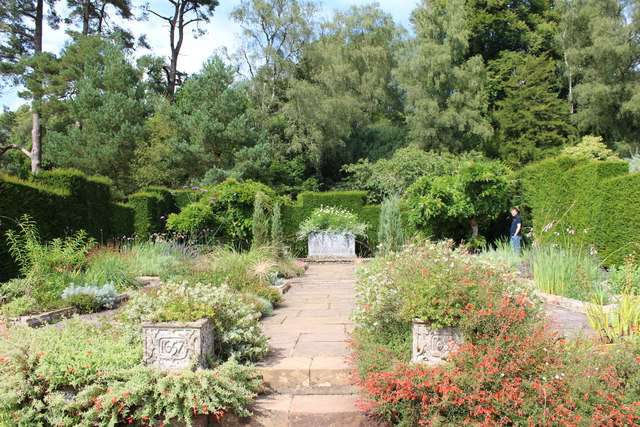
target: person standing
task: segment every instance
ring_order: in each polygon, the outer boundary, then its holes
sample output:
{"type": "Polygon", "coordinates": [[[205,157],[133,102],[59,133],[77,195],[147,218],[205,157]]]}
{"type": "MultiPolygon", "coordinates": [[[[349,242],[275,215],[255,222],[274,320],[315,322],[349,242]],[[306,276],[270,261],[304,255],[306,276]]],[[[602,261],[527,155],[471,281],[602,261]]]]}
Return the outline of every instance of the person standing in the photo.
{"type": "Polygon", "coordinates": [[[510,230],[510,245],[515,254],[518,255],[520,254],[520,250],[522,235],[521,236],[522,228],[522,219],[519,213],[518,208],[514,207],[511,209],[512,219],[510,230]]]}

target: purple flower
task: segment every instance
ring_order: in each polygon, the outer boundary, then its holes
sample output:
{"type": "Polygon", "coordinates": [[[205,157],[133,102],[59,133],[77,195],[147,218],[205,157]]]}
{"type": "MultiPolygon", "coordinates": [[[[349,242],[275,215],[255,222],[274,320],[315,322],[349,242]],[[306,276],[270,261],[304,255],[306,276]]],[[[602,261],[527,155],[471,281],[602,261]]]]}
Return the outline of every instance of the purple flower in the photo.
{"type": "Polygon", "coordinates": [[[198,190],[201,188],[199,187],[195,186],[190,188],[193,190],[198,190]]]}
{"type": "Polygon", "coordinates": [[[217,200],[217,197],[209,197],[210,200],[217,200]]]}
{"type": "Polygon", "coordinates": [[[226,221],[226,218],[222,217],[221,218],[222,221],[226,221]]]}
{"type": "Polygon", "coordinates": [[[165,217],[164,215],[159,218],[164,220],[165,218],[166,220],[166,215],[165,217]]]}
{"type": "Polygon", "coordinates": [[[201,191],[205,192],[208,192],[208,189],[204,189],[201,191]]]}
{"type": "Polygon", "coordinates": [[[188,189],[189,187],[185,185],[186,186],[181,187],[184,189],[188,189]]]}

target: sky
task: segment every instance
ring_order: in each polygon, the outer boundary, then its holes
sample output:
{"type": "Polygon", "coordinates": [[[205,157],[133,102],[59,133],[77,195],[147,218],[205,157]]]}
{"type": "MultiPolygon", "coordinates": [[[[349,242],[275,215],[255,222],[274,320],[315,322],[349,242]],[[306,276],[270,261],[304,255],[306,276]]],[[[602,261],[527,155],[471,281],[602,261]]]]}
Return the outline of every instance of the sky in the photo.
{"type": "MultiPolygon", "coordinates": [[[[204,24],[208,33],[194,40],[189,29],[186,33],[186,38],[182,48],[178,62],[178,70],[191,74],[199,71],[204,61],[224,46],[232,53],[235,49],[237,36],[240,32],[240,27],[229,17],[232,10],[240,4],[240,0],[219,0],[220,4],[216,9],[210,23],[204,24]]],[[[164,21],[150,14],[147,21],[126,21],[121,25],[132,30],[136,38],[141,34],[146,34],[151,50],[137,50],[136,56],[152,53],[158,56],[169,57],[168,26],[164,21]]],[[[380,8],[391,15],[396,23],[409,29],[409,18],[411,11],[417,6],[417,0],[379,0],[380,8]]],[[[46,51],[58,54],[68,39],[65,33],[66,25],[61,25],[60,30],[45,29],[42,48],[46,51]]],[[[321,16],[330,18],[334,10],[339,10],[343,11],[354,5],[362,6],[373,2],[368,0],[317,0],[316,3],[321,5],[321,16]]],[[[17,97],[17,89],[7,88],[0,92],[0,106],[5,106],[12,110],[27,102],[17,97]]],[[[159,11],[170,10],[165,7],[170,5],[167,0],[150,0],[149,4],[151,9],[159,11]]],[[[59,0],[57,8],[58,12],[63,18],[68,15],[65,0],[59,0]]],[[[142,4],[140,0],[132,0],[133,5],[142,4]]],[[[136,10],[136,15],[141,12],[136,10]]]]}

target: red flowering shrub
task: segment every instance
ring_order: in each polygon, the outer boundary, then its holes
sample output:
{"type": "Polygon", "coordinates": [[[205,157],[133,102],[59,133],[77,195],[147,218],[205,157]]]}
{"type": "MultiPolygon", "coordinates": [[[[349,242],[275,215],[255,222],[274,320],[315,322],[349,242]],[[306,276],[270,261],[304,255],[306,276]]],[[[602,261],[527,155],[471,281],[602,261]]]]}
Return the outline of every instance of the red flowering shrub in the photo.
{"type": "Polygon", "coordinates": [[[451,250],[451,257],[441,252],[431,258],[418,255],[413,247],[389,260],[381,260],[371,267],[375,274],[364,271],[359,286],[361,303],[368,303],[369,310],[361,309],[356,317],[356,329],[353,334],[352,350],[356,371],[356,380],[364,395],[363,408],[375,412],[400,425],[640,425],[640,343],[629,343],[606,352],[595,343],[564,342],[545,323],[537,304],[506,272],[491,268],[471,258],[465,259],[451,250]],[[389,292],[394,289],[399,300],[406,298],[401,280],[416,276],[415,270],[438,270],[444,260],[448,264],[452,259],[465,260],[467,278],[452,267],[454,280],[448,279],[440,268],[442,293],[446,297],[446,288],[474,280],[481,282],[472,285],[472,292],[466,294],[458,292],[455,297],[467,298],[466,305],[456,312],[457,325],[464,331],[465,343],[446,365],[430,366],[408,363],[410,348],[396,344],[410,339],[410,326],[407,320],[406,305],[386,304],[388,322],[380,327],[368,328],[367,315],[373,312],[378,323],[384,316],[376,302],[385,300],[384,296],[376,298],[374,290],[389,292]],[[372,276],[384,282],[384,286],[372,285],[372,276]],[[485,271],[482,281],[476,274],[485,271]],[[403,271],[410,264],[412,271],[403,271]],[[393,334],[394,338],[385,342],[393,334]]]}

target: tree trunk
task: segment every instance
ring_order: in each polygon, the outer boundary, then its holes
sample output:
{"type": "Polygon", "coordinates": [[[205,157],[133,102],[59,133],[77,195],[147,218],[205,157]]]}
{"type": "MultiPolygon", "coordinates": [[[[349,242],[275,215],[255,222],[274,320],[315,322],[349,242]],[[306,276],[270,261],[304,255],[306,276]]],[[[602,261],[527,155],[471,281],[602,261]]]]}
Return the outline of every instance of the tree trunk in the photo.
{"type": "Polygon", "coordinates": [[[35,111],[32,115],[32,147],[30,156],[31,162],[31,173],[36,174],[41,170],[42,156],[42,127],[40,123],[40,113],[35,111]]]}
{"type": "Polygon", "coordinates": [[[89,34],[89,30],[90,10],[89,0],[84,0],[83,7],[83,28],[82,33],[85,37],[89,34]]]}
{"type": "MultiPolygon", "coordinates": [[[[40,112],[38,110],[41,99],[41,95],[35,95],[32,104],[32,144],[30,160],[31,158],[31,173],[36,174],[41,170],[42,154],[42,129],[40,121],[40,112]]],[[[43,18],[44,0],[37,0],[37,5],[34,35],[34,56],[36,56],[42,52],[43,18]]]]}

